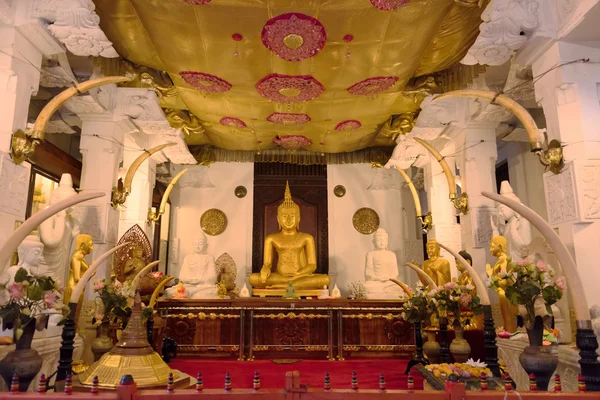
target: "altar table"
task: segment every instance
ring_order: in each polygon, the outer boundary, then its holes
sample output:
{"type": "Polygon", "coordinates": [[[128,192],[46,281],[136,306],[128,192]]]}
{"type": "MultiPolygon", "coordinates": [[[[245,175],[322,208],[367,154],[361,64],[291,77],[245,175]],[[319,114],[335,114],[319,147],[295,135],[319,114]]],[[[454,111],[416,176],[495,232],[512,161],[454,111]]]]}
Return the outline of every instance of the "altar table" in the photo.
{"type": "Polygon", "coordinates": [[[401,303],[394,300],[352,300],[342,299],[320,300],[292,300],[261,298],[240,298],[215,300],[173,299],[158,301],[156,307],[159,319],[156,343],[160,343],[164,337],[172,337],[178,344],[177,354],[203,356],[235,356],[241,360],[253,360],[256,356],[274,358],[324,358],[342,360],[347,356],[380,355],[406,357],[411,357],[415,350],[413,326],[401,317],[401,303]]]}

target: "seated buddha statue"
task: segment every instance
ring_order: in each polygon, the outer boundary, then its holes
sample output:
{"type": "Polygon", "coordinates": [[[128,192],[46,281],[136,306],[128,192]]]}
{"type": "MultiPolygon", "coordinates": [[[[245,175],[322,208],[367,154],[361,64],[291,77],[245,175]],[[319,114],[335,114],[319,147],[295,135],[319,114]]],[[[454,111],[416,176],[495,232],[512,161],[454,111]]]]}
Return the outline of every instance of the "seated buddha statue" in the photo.
{"type": "MultiPolygon", "coordinates": [[[[188,298],[197,299],[202,299],[219,298],[217,291],[217,274],[215,266],[215,259],[213,255],[207,253],[207,239],[203,232],[202,235],[193,239],[194,253],[187,255],[184,259],[183,264],[179,273],[179,280],[183,285],[188,298]]],[[[166,293],[168,297],[173,297],[177,291],[177,287],[166,289],[166,293]]]]}
{"type": "MultiPolygon", "coordinates": [[[[462,286],[470,285],[475,287],[474,280],[464,266],[456,259],[456,266],[460,275],[457,280],[457,283],[462,286]]],[[[472,256],[464,250],[459,252],[459,255],[463,257],[467,262],[468,264],[472,266],[472,256]]],[[[476,289],[473,290],[476,292],[476,289]]]]}
{"type": "MultiPolygon", "coordinates": [[[[423,262],[422,267],[423,271],[429,276],[437,286],[439,286],[451,281],[450,264],[449,262],[440,256],[440,247],[435,239],[430,239],[426,244],[426,251],[429,258],[423,262]]],[[[422,283],[427,286],[428,282],[421,278],[422,283]]]]}
{"type": "Polygon", "coordinates": [[[7,287],[13,283],[14,283],[14,278],[17,271],[22,268],[26,270],[29,275],[39,275],[39,265],[42,258],[44,246],[42,242],[34,235],[30,235],[25,238],[18,247],[18,256],[19,260],[18,264],[10,267],[5,274],[4,280],[7,287]]]}
{"type": "Polygon", "coordinates": [[[122,277],[119,277],[122,282],[131,281],[135,278],[140,271],[147,265],[142,259],[143,253],[143,247],[139,246],[135,246],[131,251],[131,258],[128,259],[123,266],[122,277]]]}
{"type": "MultiPolygon", "coordinates": [[[[486,266],[486,273],[489,277],[496,276],[501,273],[505,273],[510,272],[510,257],[507,253],[507,240],[502,236],[496,236],[492,238],[490,245],[490,251],[493,256],[497,257],[497,261],[493,268],[488,263],[486,266]]],[[[517,330],[517,324],[516,317],[518,314],[518,307],[511,304],[505,294],[505,289],[507,283],[505,279],[500,279],[500,287],[497,291],[499,299],[499,303],[500,307],[505,331],[512,333],[517,330]]]]}
{"type": "Polygon", "coordinates": [[[388,243],[388,234],[384,229],[378,228],[374,235],[374,245],[375,249],[368,252],[366,256],[365,267],[365,287],[368,299],[397,299],[403,294],[403,290],[397,285],[389,280],[391,278],[398,279],[398,271],[397,258],[395,253],[387,249],[388,243]]]}
{"type": "Polygon", "coordinates": [[[255,273],[250,275],[249,281],[253,288],[275,288],[282,289],[288,287],[288,282],[292,281],[295,289],[312,289],[319,290],[325,285],[329,286],[330,282],[329,276],[324,274],[315,274],[317,266],[314,238],[309,234],[297,231],[300,220],[300,208],[292,199],[289,185],[286,181],[286,187],[284,195],[284,200],[277,209],[277,218],[280,228],[280,232],[268,235],[265,240],[264,247],[264,260],[260,273],[255,273]],[[275,271],[272,270],[273,249],[277,252],[278,260],[275,271]]]}

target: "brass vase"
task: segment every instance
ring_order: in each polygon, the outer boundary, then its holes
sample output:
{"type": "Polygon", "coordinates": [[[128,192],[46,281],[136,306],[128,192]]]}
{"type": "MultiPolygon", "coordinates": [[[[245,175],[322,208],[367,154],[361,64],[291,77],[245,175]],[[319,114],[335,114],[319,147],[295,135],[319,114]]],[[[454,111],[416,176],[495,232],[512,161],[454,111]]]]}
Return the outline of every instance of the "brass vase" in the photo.
{"type": "Polygon", "coordinates": [[[111,350],[114,346],[113,340],[109,336],[110,324],[110,320],[104,318],[101,323],[97,330],[97,338],[93,341],[91,349],[94,355],[94,361],[98,360],[106,353],[111,350]]]}
{"type": "Polygon", "coordinates": [[[558,365],[558,354],[554,346],[543,346],[543,332],[544,328],[541,316],[536,316],[532,329],[527,328],[527,331],[530,343],[519,356],[519,360],[521,365],[528,375],[534,373],[538,390],[546,391],[550,380],[558,365]]]}
{"type": "Polygon", "coordinates": [[[43,360],[36,350],[32,349],[31,345],[36,328],[36,319],[31,319],[23,328],[23,334],[17,341],[14,337],[14,342],[16,346],[15,350],[8,353],[0,363],[0,374],[9,388],[10,387],[13,374],[17,374],[19,378],[19,391],[23,393],[27,391],[32,381],[41,369],[43,360]]]}
{"type": "Polygon", "coordinates": [[[423,345],[423,351],[427,357],[430,364],[436,364],[440,362],[440,352],[441,346],[436,340],[436,331],[434,330],[425,329],[427,336],[427,341],[423,345]]]}
{"type": "Polygon", "coordinates": [[[462,363],[467,361],[471,352],[471,348],[468,342],[464,338],[464,329],[459,321],[455,320],[453,324],[454,327],[455,337],[450,344],[449,348],[451,353],[454,358],[455,362],[462,363]]]}

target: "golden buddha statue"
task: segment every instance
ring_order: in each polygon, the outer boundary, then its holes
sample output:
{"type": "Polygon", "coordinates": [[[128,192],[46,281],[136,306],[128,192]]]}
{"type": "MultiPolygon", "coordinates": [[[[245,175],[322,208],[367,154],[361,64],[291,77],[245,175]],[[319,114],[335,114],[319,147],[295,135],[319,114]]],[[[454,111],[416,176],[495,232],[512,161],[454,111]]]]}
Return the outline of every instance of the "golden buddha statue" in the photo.
{"type": "MultiPolygon", "coordinates": [[[[510,258],[507,254],[507,239],[502,236],[494,236],[490,243],[490,252],[498,259],[493,268],[488,263],[486,266],[486,274],[490,277],[497,275],[501,273],[506,273],[510,271],[509,263],[511,262],[510,258]]],[[[497,291],[504,325],[504,330],[511,333],[515,332],[517,328],[516,316],[518,315],[518,307],[514,305],[510,304],[505,294],[505,290],[507,283],[505,279],[500,279],[500,287],[497,291]]]]}
{"type": "Polygon", "coordinates": [[[143,246],[136,246],[131,249],[131,258],[126,261],[123,267],[122,276],[118,277],[120,281],[124,282],[128,281],[132,281],[137,275],[146,265],[142,259],[143,253],[143,246]]]}
{"type": "Polygon", "coordinates": [[[284,200],[279,206],[277,212],[277,219],[281,231],[267,236],[265,240],[263,265],[260,272],[250,275],[249,281],[253,288],[270,288],[285,289],[288,285],[291,280],[295,289],[315,289],[320,291],[324,284],[329,286],[330,280],[328,275],[314,273],[317,267],[316,262],[315,245],[314,238],[309,234],[297,231],[300,220],[300,208],[292,199],[289,185],[286,181],[286,187],[284,195],[284,200]],[[273,248],[277,251],[278,259],[276,270],[272,271],[273,248]]]}
{"type": "MultiPolygon", "coordinates": [[[[76,250],[71,259],[69,276],[67,282],[64,298],[64,304],[69,304],[72,291],[75,286],[89,267],[89,266],[85,260],[85,256],[91,253],[93,249],[93,240],[91,236],[86,234],[79,234],[76,239],[76,250]]],[[[76,303],[79,299],[73,299],[76,303]]]]}
{"type": "MultiPolygon", "coordinates": [[[[476,292],[476,286],[473,279],[469,273],[463,265],[456,259],[456,266],[460,274],[457,280],[457,283],[462,286],[470,285],[475,287],[473,291],[475,294],[476,292]]],[[[470,254],[463,250],[459,252],[459,255],[463,257],[466,260],[468,264],[472,266],[472,258],[470,254]]]]}
{"type": "MultiPolygon", "coordinates": [[[[448,261],[440,257],[440,247],[437,243],[436,239],[430,239],[426,244],[426,251],[429,258],[423,262],[422,267],[423,271],[429,276],[430,276],[436,285],[439,286],[451,281],[450,264],[448,261]]],[[[421,280],[424,285],[428,285],[427,281],[421,278],[421,280]]]]}

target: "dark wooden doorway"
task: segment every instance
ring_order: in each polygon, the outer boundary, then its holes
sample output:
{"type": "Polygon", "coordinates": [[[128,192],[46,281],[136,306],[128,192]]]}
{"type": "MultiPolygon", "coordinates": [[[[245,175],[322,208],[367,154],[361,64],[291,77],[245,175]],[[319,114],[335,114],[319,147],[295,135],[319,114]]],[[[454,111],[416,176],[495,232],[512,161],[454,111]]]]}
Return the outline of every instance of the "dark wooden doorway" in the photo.
{"type": "MultiPolygon", "coordinates": [[[[327,197],[327,165],[316,165],[306,166],[282,163],[254,163],[254,188],[252,260],[252,272],[259,272],[263,262],[264,241],[267,235],[278,232],[277,213],[277,208],[283,200],[286,182],[289,182],[292,198],[299,205],[301,216],[299,230],[311,234],[315,239],[317,262],[317,273],[328,274],[328,220],[327,197]]],[[[273,258],[273,265],[276,265],[277,258],[273,258]]]]}

